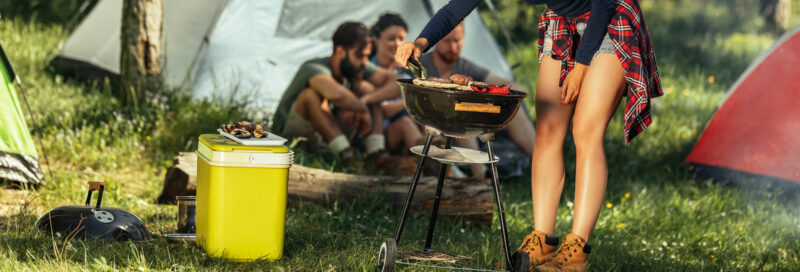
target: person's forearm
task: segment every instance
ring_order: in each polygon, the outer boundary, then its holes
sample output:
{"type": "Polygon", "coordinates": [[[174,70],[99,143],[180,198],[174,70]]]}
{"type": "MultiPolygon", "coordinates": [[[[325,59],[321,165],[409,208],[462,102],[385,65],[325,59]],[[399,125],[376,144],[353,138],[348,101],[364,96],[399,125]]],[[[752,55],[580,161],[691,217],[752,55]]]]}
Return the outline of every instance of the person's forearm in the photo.
{"type": "Polygon", "coordinates": [[[377,103],[400,96],[400,89],[399,85],[393,82],[389,82],[376,90],[376,91],[366,94],[362,100],[363,101],[368,104],[372,104],[377,103]]]}
{"type": "Polygon", "coordinates": [[[592,5],[591,12],[577,51],[575,59],[578,63],[589,66],[594,55],[598,50],[602,43],[602,42],[606,35],[608,26],[614,11],[615,6],[614,1],[606,0],[593,0],[592,5]]]}
{"type": "Polygon", "coordinates": [[[343,109],[348,110],[359,112],[366,112],[368,109],[366,105],[351,92],[345,92],[337,97],[327,98],[335,105],[343,109]]]}
{"type": "Polygon", "coordinates": [[[426,47],[420,49],[427,50],[429,46],[435,45],[438,41],[451,32],[453,28],[461,22],[482,0],[452,0],[437,12],[420,33],[419,37],[426,39],[428,43],[426,47]]]}

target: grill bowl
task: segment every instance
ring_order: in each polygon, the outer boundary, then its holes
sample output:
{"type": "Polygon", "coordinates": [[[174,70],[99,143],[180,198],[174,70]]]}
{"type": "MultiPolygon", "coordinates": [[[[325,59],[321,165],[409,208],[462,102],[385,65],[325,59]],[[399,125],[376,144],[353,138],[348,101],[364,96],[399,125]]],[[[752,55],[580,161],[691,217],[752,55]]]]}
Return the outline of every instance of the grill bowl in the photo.
{"type": "Polygon", "coordinates": [[[476,92],[418,86],[414,85],[411,79],[401,79],[397,81],[401,87],[401,91],[405,107],[407,111],[414,121],[424,126],[429,133],[453,137],[466,138],[475,137],[500,130],[506,126],[518,111],[521,102],[528,94],[513,90],[507,95],[486,94],[476,92]]]}

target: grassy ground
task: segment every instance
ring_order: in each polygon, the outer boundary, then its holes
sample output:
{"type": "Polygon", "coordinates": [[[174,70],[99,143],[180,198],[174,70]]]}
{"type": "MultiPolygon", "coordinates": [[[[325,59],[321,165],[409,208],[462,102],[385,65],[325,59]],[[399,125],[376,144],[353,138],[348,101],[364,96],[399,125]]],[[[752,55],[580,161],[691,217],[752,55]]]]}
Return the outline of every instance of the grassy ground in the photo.
{"type": "MultiPolygon", "coordinates": [[[[198,133],[209,132],[220,123],[244,117],[235,102],[194,102],[168,91],[150,99],[139,109],[121,108],[108,86],[68,80],[49,72],[46,65],[63,39],[61,21],[18,18],[0,22],[0,39],[24,82],[33,111],[37,113],[51,163],[47,186],[35,191],[3,191],[3,198],[13,198],[22,202],[0,216],[0,271],[92,271],[207,270],[226,271],[341,271],[372,270],[380,240],[393,234],[400,211],[384,205],[379,195],[344,203],[336,200],[325,206],[303,204],[288,209],[284,259],[277,262],[231,263],[212,258],[193,245],[168,242],[160,237],[145,243],[110,244],[97,241],[55,241],[32,228],[36,218],[51,207],[78,203],[85,195],[85,181],[100,180],[109,183],[104,205],[127,209],[139,215],[154,234],[170,233],[175,227],[176,206],[154,204],[166,167],[176,152],[194,150],[198,133]]],[[[666,96],[654,100],[654,125],[627,147],[623,147],[621,115],[617,114],[610,125],[606,143],[609,165],[607,204],[601,212],[593,238],[592,271],[639,271],[800,270],[800,199],[796,188],[764,183],[722,183],[693,178],[691,171],[682,162],[727,90],[747,64],[775,40],[752,11],[722,0],[694,1],[641,1],[656,47],[666,96]]],[[[464,226],[446,219],[437,224],[436,249],[475,257],[464,266],[496,268],[502,264],[499,223],[487,228],[464,226]]],[[[528,177],[502,181],[512,246],[516,247],[533,223],[528,177]]],[[[534,26],[520,20],[514,38],[531,77],[535,82],[536,60],[535,46],[524,29],[534,26]]],[[[400,250],[421,249],[427,221],[423,215],[412,215],[400,250]]],[[[573,185],[567,181],[558,218],[557,233],[562,236],[570,231],[573,185]]],[[[336,164],[305,155],[297,161],[318,167],[337,168],[336,164]]],[[[513,11],[534,14],[533,10],[516,9],[515,1],[505,1],[499,6],[506,15],[513,11]]],[[[567,172],[574,173],[574,147],[565,147],[567,172]]]]}

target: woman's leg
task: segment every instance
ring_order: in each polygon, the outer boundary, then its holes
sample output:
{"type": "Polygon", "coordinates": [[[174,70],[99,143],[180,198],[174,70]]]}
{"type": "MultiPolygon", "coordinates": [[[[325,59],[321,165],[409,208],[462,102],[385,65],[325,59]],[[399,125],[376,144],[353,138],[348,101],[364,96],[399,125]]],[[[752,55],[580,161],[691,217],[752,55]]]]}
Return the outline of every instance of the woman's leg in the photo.
{"type": "Polygon", "coordinates": [[[561,62],[545,55],[540,63],[537,87],[535,98],[535,108],[537,115],[537,120],[532,162],[532,181],[531,179],[535,229],[550,235],[554,235],[557,210],[564,183],[563,146],[574,106],[573,104],[564,105],[560,103],[560,89],[559,85],[561,66],[561,62]]]}
{"type": "Polygon", "coordinates": [[[597,55],[592,62],[584,78],[575,108],[572,132],[576,147],[576,184],[573,228],[572,233],[588,241],[595,224],[602,205],[607,179],[607,168],[603,142],[604,135],[609,121],[618,106],[626,84],[624,76],[624,71],[616,55],[607,53],[597,55]]]}

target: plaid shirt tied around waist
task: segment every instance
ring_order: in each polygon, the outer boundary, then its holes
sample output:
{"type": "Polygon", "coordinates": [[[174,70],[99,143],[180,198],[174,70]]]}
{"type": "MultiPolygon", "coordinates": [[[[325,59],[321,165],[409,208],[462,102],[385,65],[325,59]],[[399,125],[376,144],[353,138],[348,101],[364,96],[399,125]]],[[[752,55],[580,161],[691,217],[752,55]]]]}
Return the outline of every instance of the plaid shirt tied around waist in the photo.
{"type": "MultiPolygon", "coordinates": [[[[615,52],[623,67],[627,84],[624,125],[625,144],[629,144],[633,138],[645,130],[651,123],[651,103],[650,99],[663,95],[656,63],[656,59],[651,40],[640,9],[636,0],[616,0],[615,11],[608,26],[608,36],[612,41],[615,52]]],[[[552,38],[552,57],[562,62],[561,71],[560,86],[575,64],[575,58],[580,41],[577,29],[577,23],[587,23],[590,13],[589,11],[577,17],[567,17],[558,15],[548,8],[542,14],[539,20],[538,47],[540,58],[544,49],[544,42],[546,34],[552,38]]]]}

